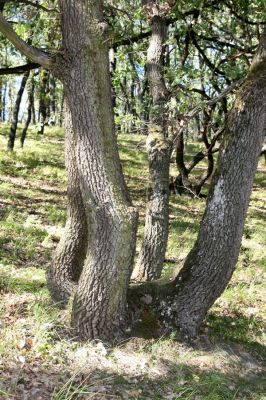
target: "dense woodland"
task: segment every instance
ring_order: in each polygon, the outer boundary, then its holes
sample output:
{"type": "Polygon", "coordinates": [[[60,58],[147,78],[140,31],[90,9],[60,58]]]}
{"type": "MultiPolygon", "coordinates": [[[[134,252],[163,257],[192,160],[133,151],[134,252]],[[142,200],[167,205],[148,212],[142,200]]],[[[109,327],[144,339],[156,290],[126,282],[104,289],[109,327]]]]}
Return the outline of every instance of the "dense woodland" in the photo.
{"type": "MultiPolygon", "coordinates": [[[[84,364],[93,365],[93,357],[103,357],[95,366],[99,378],[93,392],[87,377],[96,371],[76,375],[67,381],[55,372],[57,384],[39,390],[40,399],[106,399],[111,398],[154,399],[263,399],[261,382],[263,343],[263,277],[265,266],[266,55],[266,6],[264,0],[197,0],[193,1],[151,0],[124,1],[64,0],[0,0],[0,70],[1,200],[2,235],[0,239],[3,271],[0,275],[0,292],[3,296],[24,292],[18,283],[10,284],[13,271],[23,271],[25,286],[45,290],[45,300],[61,328],[44,340],[50,345],[40,357],[53,359],[59,342],[65,355],[64,363],[76,363],[69,342],[88,343],[90,353],[98,355],[84,360],[84,364]],[[239,370],[247,368],[245,361],[254,366],[254,381],[246,392],[234,384],[232,390],[225,391],[231,380],[217,381],[202,375],[201,365],[197,365],[199,380],[207,387],[203,391],[190,378],[191,367],[185,360],[181,376],[170,349],[192,351],[215,353],[210,337],[222,333],[224,342],[231,328],[221,319],[230,317],[232,325],[252,307],[254,346],[249,347],[247,339],[235,353],[239,358],[239,370]],[[108,359],[109,350],[120,343],[131,343],[132,348],[139,345],[130,338],[136,337],[152,341],[142,346],[157,346],[158,354],[165,352],[173,365],[161,390],[150,392],[154,373],[151,359],[138,377],[134,388],[128,388],[128,383],[114,381],[106,388],[102,366],[108,359]],[[254,281],[258,286],[240,314],[225,300],[233,285],[241,285],[241,275],[248,286],[254,281]],[[36,286],[26,271],[33,267],[42,284],[36,286]],[[147,385],[142,389],[139,376],[147,377],[147,385]],[[20,257],[23,246],[31,251],[20,257]],[[24,244],[17,248],[16,234],[24,244]],[[244,352],[249,355],[246,361],[240,355],[244,352]],[[178,375],[177,383],[173,384],[174,373],[178,375]],[[244,248],[249,239],[253,246],[244,248]],[[97,391],[101,385],[104,389],[101,395],[97,391]]],[[[0,387],[3,398],[37,398],[27,386],[23,373],[23,390],[0,387]]],[[[24,334],[19,357],[32,353],[29,365],[34,365],[36,333],[24,334]]],[[[103,369],[115,368],[119,377],[124,367],[121,358],[103,369]]],[[[5,354],[3,360],[5,381],[17,373],[5,365],[5,354]]],[[[10,298],[0,304],[4,314],[10,298]]],[[[39,379],[43,372],[39,371],[28,380],[39,379]]],[[[9,328],[8,321],[0,324],[7,333],[9,328]]],[[[158,379],[163,368],[155,355],[156,364],[160,365],[158,379]]],[[[129,369],[128,374],[134,376],[137,372],[129,369]]],[[[9,340],[3,339],[3,350],[9,340]]]]}

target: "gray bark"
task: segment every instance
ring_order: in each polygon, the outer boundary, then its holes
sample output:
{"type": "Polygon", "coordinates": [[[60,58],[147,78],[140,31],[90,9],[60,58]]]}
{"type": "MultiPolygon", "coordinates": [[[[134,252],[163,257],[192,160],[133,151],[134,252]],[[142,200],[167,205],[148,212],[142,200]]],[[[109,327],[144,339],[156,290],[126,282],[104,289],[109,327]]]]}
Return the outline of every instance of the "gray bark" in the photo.
{"type": "Polygon", "coordinates": [[[21,148],[23,148],[25,139],[26,137],[28,128],[32,118],[32,108],[34,100],[34,75],[32,75],[32,76],[29,83],[28,90],[28,100],[27,117],[21,136],[20,140],[21,146],[21,148]]]}
{"type": "MultiPolygon", "coordinates": [[[[154,309],[164,326],[170,329],[178,327],[188,336],[195,336],[208,310],[225,289],[234,271],[239,253],[247,209],[258,160],[266,130],[266,34],[264,33],[261,38],[259,47],[245,82],[239,91],[233,108],[229,115],[224,137],[219,156],[217,169],[214,175],[204,215],[201,224],[196,244],[188,256],[178,276],[165,286],[152,286],[155,292],[154,301],[156,305],[154,309]],[[157,304],[155,298],[165,298],[157,304]]],[[[145,291],[144,287],[140,290],[145,291]]]]}
{"type": "Polygon", "coordinates": [[[165,104],[168,93],[164,80],[163,73],[163,46],[166,35],[166,27],[164,19],[159,16],[154,16],[151,23],[152,32],[147,55],[147,77],[153,102],[151,109],[149,130],[146,145],[148,154],[150,187],[146,212],[144,236],[138,260],[131,279],[139,281],[150,281],[159,278],[161,274],[166,250],[168,237],[169,191],[169,173],[171,150],[171,141],[167,139],[167,130],[165,110],[165,104]]]}
{"type": "Polygon", "coordinates": [[[59,1],[62,18],[63,46],[71,56],[67,58],[62,79],[65,89],[65,99],[71,116],[76,144],[75,148],[81,192],[86,215],[86,219],[90,232],[90,240],[86,258],[74,300],[72,314],[72,323],[80,337],[110,339],[120,332],[123,325],[126,303],[126,295],[134,256],[137,216],[130,203],[120,165],[115,137],[108,55],[107,26],[103,19],[102,2],[79,0],[63,0],[59,1]]]}
{"type": "Polygon", "coordinates": [[[64,231],[54,255],[51,267],[47,270],[47,284],[52,297],[60,306],[64,306],[68,302],[69,298],[75,291],[82,269],[86,254],[88,243],[88,229],[86,215],[79,183],[79,176],[76,158],[76,138],[74,134],[70,111],[65,109],[65,130],[66,134],[65,141],[66,142],[65,151],[66,166],[68,178],[68,206],[67,219],[64,231]]]}

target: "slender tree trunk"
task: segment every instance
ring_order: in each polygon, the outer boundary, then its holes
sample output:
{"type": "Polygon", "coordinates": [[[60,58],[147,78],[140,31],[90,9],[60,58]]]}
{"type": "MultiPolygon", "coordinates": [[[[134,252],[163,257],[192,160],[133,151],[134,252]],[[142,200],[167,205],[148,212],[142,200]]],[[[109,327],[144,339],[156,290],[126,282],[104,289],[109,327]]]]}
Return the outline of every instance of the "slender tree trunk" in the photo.
{"type": "Polygon", "coordinates": [[[50,79],[50,123],[51,125],[55,125],[56,121],[56,81],[55,79],[51,74],[50,79]]]}
{"type": "Polygon", "coordinates": [[[63,126],[64,112],[64,93],[62,92],[61,102],[60,105],[59,120],[59,127],[62,127],[63,126]]]}
{"type": "Polygon", "coordinates": [[[47,272],[47,281],[50,292],[54,300],[62,306],[66,304],[69,298],[76,288],[77,283],[81,273],[87,251],[88,243],[88,231],[87,220],[81,192],[78,168],[76,158],[76,137],[74,133],[70,110],[66,110],[65,115],[65,126],[66,138],[65,155],[68,178],[68,207],[67,220],[64,232],[56,249],[51,267],[47,272]]]}
{"type": "Polygon", "coordinates": [[[146,145],[148,154],[150,187],[147,207],[146,212],[144,236],[138,260],[131,279],[142,281],[149,281],[159,278],[161,274],[166,251],[168,235],[169,179],[169,173],[171,150],[171,141],[167,139],[167,131],[165,111],[165,103],[168,92],[164,82],[162,65],[163,55],[163,45],[166,35],[166,28],[165,21],[159,16],[154,16],[151,23],[152,33],[147,55],[147,76],[153,101],[150,117],[150,123],[146,145]]]}
{"type": "Polygon", "coordinates": [[[23,148],[25,139],[26,137],[28,128],[32,118],[32,107],[34,99],[34,76],[32,75],[28,89],[28,100],[27,117],[21,136],[20,140],[21,144],[21,148],[23,148]]]}
{"type": "Polygon", "coordinates": [[[101,1],[69,0],[59,1],[62,17],[63,46],[72,54],[77,54],[77,49],[80,49],[78,55],[70,59],[65,67],[61,78],[64,83],[66,104],[71,116],[76,144],[76,156],[81,192],[86,215],[86,220],[90,233],[90,241],[85,262],[73,303],[72,322],[80,337],[110,339],[120,332],[123,327],[126,305],[126,296],[134,255],[137,217],[128,196],[119,160],[115,136],[109,67],[107,36],[107,26],[103,19],[103,5],[101,1]]]}
{"type": "MultiPolygon", "coordinates": [[[[205,212],[202,220],[196,244],[188,256],[181,271],[173,281],[160,288],[154,285],[150,290],[154,290],[154,304],[162,294],[163,300],[152,309],[159,316],[163,325],[170,329],[178,327],[188,336],[195,336],[207,312],[226,287],[234,271],[239,253],[247,209],[258,160],[266,129],[266,31],[261,37],[259,47],[245,82],[239,90],[235,104],[229,115],[224,138],[220,151],[217,169],[213,178],[205,212]]],[[[145,287],[136,289],[144,291],[145,287]]]]}
{"type": "Polygon", "coordinates": [[[16,136],[16,133],[18,121],[19,111],[22,97],[29,75],[29,71],[26,71],[23,76],[19,90],[17,94],[16,100],[13,112],[12,120],[7,147],[9,150],[13,150],[16,136]]]}
{"type": "Polygon", "coordinates": [[[49,78],[49,74],[47,70],[44,70],[40,71],[40,89],[39,110],[39,121],[40,125],[38,130],[38,134],[44,134],[44,131],[45,125],[47,121],[47,87],[49,78]]]}
{"type": "Polygon", "coordinates": [[[3,93],[3,104],[2,117],[2,121],[5,122],[6,120],[6,104],[7,88],[7,82],[5,82],[3,93]]]}

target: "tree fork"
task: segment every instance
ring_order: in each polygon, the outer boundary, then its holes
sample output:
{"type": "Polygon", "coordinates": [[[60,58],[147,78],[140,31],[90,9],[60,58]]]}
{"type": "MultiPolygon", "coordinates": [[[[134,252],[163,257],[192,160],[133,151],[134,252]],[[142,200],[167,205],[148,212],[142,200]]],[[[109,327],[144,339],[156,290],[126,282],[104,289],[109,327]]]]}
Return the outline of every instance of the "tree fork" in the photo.
{"type": "Polygon", "coordinates": [[[68,202],[67,219],[64,231],[56,250],[50,267],[47,271],[47,284],[51,295],[54,301],[61,307],[66,305],[70,297],[77,289],[77,285],[83,266],[87,250],[89,236],[85,210],[82,197],[75,151],[76,142],[71,117],[69,110],[65,110],[65,130],[66,134],[65,143],[65,156],[68,179],[68,186],[67,190],[68,198],[68,202]]]}
{"type": "Polygon", "coordinates": [[[184,335],[192,337],[197,335],[201,324],[207,312],[226,287],[234,271],[239,253],[247,209],[259,157],[266,130],[266,31],[261,36],[259,46],[246,79],[239,91],[234,105],[229,115],[225,130],[225,134],[219,154],[217,169],[213,177],[205,211],[196,242],[179,273],[166,284],[158,285],[157,281],[132,287],[129,298],[136,293],[139,297],[148,293],[152,296],[149,300],[149,309],[155,313],[164,330],[180,329],[184,335]]]}

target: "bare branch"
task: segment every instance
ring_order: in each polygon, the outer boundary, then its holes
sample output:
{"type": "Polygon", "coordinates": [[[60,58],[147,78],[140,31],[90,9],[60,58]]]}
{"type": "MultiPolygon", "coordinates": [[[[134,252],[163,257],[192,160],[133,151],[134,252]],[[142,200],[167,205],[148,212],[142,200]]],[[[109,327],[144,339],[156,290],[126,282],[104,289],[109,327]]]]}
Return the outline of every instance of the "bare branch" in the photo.
{"type": "Polygon", "coordinates": [[[5,19],[2,13],[0,13],[0,31],[15,47],[18,50],[25,56],[32,61],[39,64],[48,69],[52,68],[55,64],[55,59],[49,54],[39,49],[29,45],[18,36],[11,26],[5,19]]]}
{"type": "Polygon", "coordinates": [[[175,145],[179,137],[184,131],[187,127],[189,120],[194,117],[207,107],[215,105],[217,103],[225,98],[230,93],[236,88],[240,86],[244,80],[245,79],[241,79],[239,80],[234,82],[230,85],[217,96],[210,100],[205,102],[201,105],[195,107],[189,111],[186,115],[180,116],[180,125],[173,137],[172,139],[173,145],[175,145]]]}
{"type": "Polygon", "coordinates": [[[21,3],[32,6],[40,10],[47,12],[58,12],[58,10],[56,8],[50,9],[40,4],[36,1],[24,0],[15,0],[17,1],[11,0],[7,0],[4,2],[12,2],[21,3]]]}
{"type": "Polygon", "coordinates": [[[40,66],[40,64],[34,63],[29,63],[24,65],[13,67],[0,68],[0,76],[3,75],[10,75],[21,74],[25,72],[30,70],[39,68],[40,66]]]}
{"type": "Polygon", "coordinates": [[[216,96],[212,99],[206,102],[202,105],[194,108],[184,117],[186,118],[192,118],[205,108],[209,106],[213,106],[214,105],[223,99],[236,88],[240,86],[242,83],[244,79],[239,79],[241,80],[236,81],[231,84],[225,89],[217,96],[216,96]]]}

